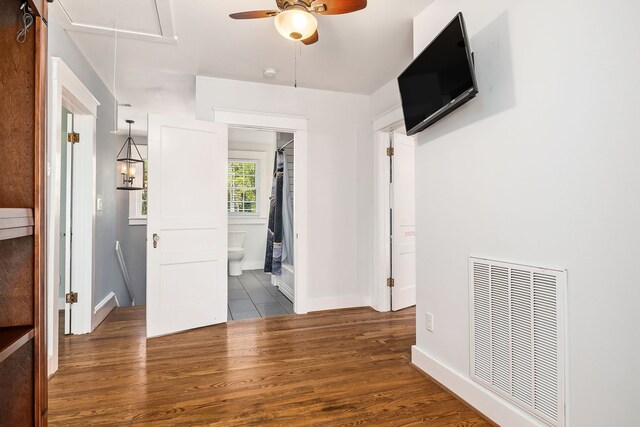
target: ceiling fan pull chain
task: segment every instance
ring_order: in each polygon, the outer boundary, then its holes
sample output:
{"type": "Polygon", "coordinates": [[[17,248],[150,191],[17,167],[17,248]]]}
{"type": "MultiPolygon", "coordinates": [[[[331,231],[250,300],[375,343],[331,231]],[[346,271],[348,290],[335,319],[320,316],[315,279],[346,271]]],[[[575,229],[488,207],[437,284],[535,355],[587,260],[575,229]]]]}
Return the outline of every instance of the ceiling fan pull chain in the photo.
{"type": "Polygon", "coordinates": [[[116,10],[115,19],[114,44],[113,47],[114,56],[113,67],[113,84],[114,106],[114,127],[112,131],[113,134],[117,135],[118,129],[118,107],[117,88],[116,84],[117,64],[118,38],[118,14],[116,10]]]}
{"type": "Polygon", "coordinates": [[[294,42],[294,88],[297,88],[297,48],[298,42],[294,42]]]}

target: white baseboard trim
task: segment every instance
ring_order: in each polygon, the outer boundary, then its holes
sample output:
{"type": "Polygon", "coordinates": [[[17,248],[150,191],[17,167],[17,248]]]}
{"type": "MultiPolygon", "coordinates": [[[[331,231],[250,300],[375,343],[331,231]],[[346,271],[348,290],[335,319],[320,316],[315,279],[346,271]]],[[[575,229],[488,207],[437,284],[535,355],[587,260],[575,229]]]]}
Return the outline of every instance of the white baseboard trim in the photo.
{"type": "Polygon", "coordinates": [[[278,288],[282,294],[284,294],[290,301],[294,301],[294,290],[285,282],[279,279],[278,278],[277,284],[278,288]]]}
{"type": "Polygon", "coordinates": [[[295,301],[295,274],[292,266],[286,265],[282,265],[282,271],[280,276],[274,276],[277,280],[277,285],[279,290],[283,294],[291,301],[295,301]]]}
{"type": "Polygon", "coordinates": [[[455,371],[429,355],[414,345],[412,349],[412,363],[419,369],[434,379],[485,416],[494,422],[501,426],[537,427],[546,426],[546,424],[498,396],[483,388],[468,377],[455,371]]]}
{"type": "Polygon", "coordinates": [[[367,296],[342,296],[340,297],[310,298],[309,297],[307,311],[308,312],[337,309],[360,307],[367,307],[371,306],[371,297],[367,296]]]}
{"type": "Polygon", "coordinates": [[[115,293],[111,291],[104,299],[95,306],[93,314],[93,325],[92,330],[95,330],[106,318],[110,314],[113,309],[120,306],[119,302],[115,293]]]}
{"type": "Polygon", "coordinates": [[[47,360],[47,378],[50,380],[57,371],[58,369],[58,359],[53,356],[55,355],[48,355],[47,360]]]}
{"type": "Polygon", "coordinates": [[[263,269],[264,267],[264,261],[243,261],[241,265],[241,267],[243,271],[248,270],[252,270],[263,269]]]}

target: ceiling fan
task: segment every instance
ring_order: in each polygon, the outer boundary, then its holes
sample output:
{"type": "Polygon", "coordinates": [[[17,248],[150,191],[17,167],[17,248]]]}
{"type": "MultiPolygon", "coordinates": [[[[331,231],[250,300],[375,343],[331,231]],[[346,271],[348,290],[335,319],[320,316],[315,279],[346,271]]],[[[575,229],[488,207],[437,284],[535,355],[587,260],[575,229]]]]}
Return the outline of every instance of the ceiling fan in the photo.
{"type": "Polygon", "coordinates": [[[285,38],[296,41],[300,41],[306,45],[316,43],[319,39],[317,28],[318,23],[313,14],[328,15],[344,14],[364,9],[367,5],[367,0],[276,0],[278,10],[261,10],[236,13],[229,15],[234,19],[251,19],[275,17],[275,26],[279,33],[285,38]]]}

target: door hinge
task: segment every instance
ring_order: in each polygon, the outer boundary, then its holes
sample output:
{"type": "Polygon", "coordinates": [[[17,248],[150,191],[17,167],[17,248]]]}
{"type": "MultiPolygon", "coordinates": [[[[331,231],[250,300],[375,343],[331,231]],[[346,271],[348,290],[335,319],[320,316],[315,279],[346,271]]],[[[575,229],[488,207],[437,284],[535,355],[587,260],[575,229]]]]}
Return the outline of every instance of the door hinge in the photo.
{"type": "Polygon", "coordinates": [[[390,287],[394,287],[394,278],[390,277],[388,278],[387,279],[387,286],[390,287]]]}
{"type": "Polygon", "coordinates": [[[69,134],[68,132],[68,142],[73,144],[81,142],[80,141],[80,137],[79,133],[74,132],[70,132],[69,134]]]}
{"type": "Polygon", "coordinates": [[[391,157],[394,156],[394,148],[392,147],[388,147],[387,150],[387,156],[391,157]]]}
{"type": "Polygon", "coordinates": [[[78,294],[77,292],[73,292],[71,293],[67,293],[66,296],[66,303],[73,304],[78,302],[78,294]]]}

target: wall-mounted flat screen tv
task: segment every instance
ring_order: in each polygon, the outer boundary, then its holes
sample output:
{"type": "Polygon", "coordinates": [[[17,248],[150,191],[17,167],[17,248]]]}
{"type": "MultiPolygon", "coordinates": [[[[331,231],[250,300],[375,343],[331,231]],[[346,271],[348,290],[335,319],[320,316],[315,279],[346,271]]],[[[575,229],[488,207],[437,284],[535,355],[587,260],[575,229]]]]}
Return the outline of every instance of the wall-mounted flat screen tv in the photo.
{"type": "Polygon", "coordinates": [[[413,135],[425,129],[473,98],[478,92],[473,61],[462,13],[459,13],[420,54],[398,78],[407,135],[413,135]]]}

